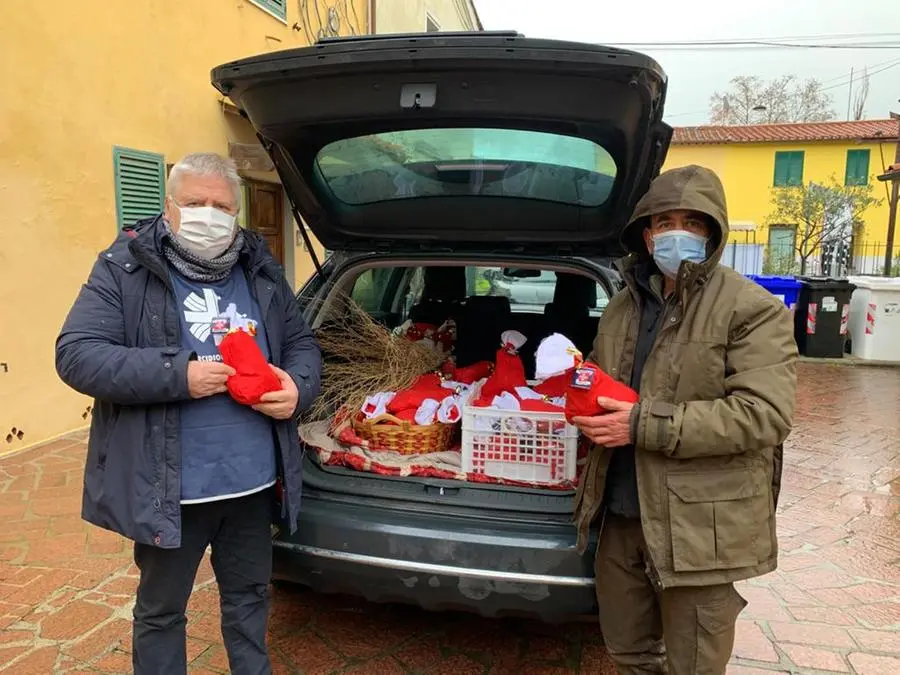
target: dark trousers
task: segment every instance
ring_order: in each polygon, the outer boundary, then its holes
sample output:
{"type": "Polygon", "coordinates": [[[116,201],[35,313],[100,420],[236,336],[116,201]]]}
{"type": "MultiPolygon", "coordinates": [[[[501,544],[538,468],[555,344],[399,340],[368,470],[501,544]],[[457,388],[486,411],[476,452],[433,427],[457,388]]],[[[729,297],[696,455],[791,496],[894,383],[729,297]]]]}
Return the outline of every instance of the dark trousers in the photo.
{"type": "Polygon", "coordinates": [[[608,651],[620,675],[668,674],[673,675],[724,675],[733,650],[736,619],[747,604],[730,583],[703,587],[680,587],[661,589],[656,585],[640,521],[607,514],[600,537],[595,567],[601,628],[608,651]]]}
{"type": "Polygon", "coordinates": [[[272,512],[272,491],[266,490],[249,496],[182,507],[182,546],[177,549],[165,549],[139,544],[135,545],[135,561],[141,574],[134,611],[133,638],[133,667],[136,675],[175,675],[186,672],[186,609],[199,565],[208,546],[212,548],[212,563],[221,597],[222,633],[232,672],[238,675],[268,675],[271,670],[266,644],[269,586],[272,564],[272,546],[270,525],[272,512]]]}

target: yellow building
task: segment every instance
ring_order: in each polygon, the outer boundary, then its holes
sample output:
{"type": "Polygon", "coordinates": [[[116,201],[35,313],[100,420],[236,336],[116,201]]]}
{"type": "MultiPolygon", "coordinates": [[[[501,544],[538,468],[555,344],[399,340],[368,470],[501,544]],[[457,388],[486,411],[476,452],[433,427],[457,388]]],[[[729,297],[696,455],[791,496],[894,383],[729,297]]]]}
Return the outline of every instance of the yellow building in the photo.
{"type": "Polygon", "coordinates": [[[482,30],[472,0],[163,0],[111,3],[106,0],[85,0],[75,3],[0,2],[0,23],[4,30],[0,60],[6,67],[3,94],[0,98],[0,219],[0,409],[0,454],[18,450],[87,425],[91,402],[65,387],[54,372],[54,342],[65,316],[99,251],[109,245],[122,226],[161,211],[168,168],[183,155],[195,151],[215,151],[235,158],[245,182],[240,223],[263,234],[296,289],[308,278],[313,266],[282,189],[248,122],[210,86],[210,69],[217,65],[249,55],[306,46],[323,37],[381,33],[482,30]]]}
{"type": "MultiPolygon", "coordinates": [[[[224,154],[255,139],[246,121],[224,110],[220,95],[210,86],[210,68],[226,61],[258,53],[307,45],[321,36],[368,33],[370,0],[171,0],[111,3],[106,0],[83,0],[79,2],[0,2],[0,24],[3,28],[0,57],[5,73],[0,109],[0,233],[0,455],[84,426],[90,416],[90,400],[75,394],[59,381],[54,370],[54,342],[66,313],[100,250],[109,245],[122,225],[161,209],[166,167],[191,151],[217,151],[224,154]]],[[[295,260],[304,256],[274,173],[247,174],[243,223],[264,231],[293,280],[295,260]]]]}
{"type": "Polygon", "coordinates": [[[766,250],[792,251],[797,234],[796,223],[770,223],[772,191],[774,187],[827,181],[833,177],[842,184],[873,184],[873,197],[882,199],[882,204],[866,211],[863,217],[864,225],[855,242],[855,271],[862,273],[877,273],[884,258],[889,210],[885,185],[875,179],[894,160],[900,127],[896,119],[862,121],[741,126],[709,126],[676,128],[664,169],[699,163],[716,171],[725,185],[732,228],[731,245],[726,251],[724,262],[744,273],[763,273],[766,250]]]}
{"type": "Polygon", "coordinates": [[[483,27],[478,16],[473,0],[374,0],[372,10],[371,31],[379,34],[396,33],[482,31],[483,27]]]}

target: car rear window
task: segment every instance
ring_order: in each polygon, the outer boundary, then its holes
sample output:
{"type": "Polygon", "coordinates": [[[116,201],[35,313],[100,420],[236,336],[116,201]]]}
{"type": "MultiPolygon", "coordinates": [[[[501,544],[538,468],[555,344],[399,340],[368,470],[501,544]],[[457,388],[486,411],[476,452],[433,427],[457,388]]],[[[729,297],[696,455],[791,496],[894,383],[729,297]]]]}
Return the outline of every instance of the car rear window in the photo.
{"type": "Polygon", "coordinates": [[[486,196],[526,198],[594,207],[600,206],[609,198],[616,176],[616,165],[611,155],[601,146],[587,139],[550,133],[511,129],[465,128],[444,128],[396,131],[338,140],[323,147],[317,156],[317,165],[322,179],[337,199],[347,204],[360,205],[374,202],[421,197],[486,196]]]}

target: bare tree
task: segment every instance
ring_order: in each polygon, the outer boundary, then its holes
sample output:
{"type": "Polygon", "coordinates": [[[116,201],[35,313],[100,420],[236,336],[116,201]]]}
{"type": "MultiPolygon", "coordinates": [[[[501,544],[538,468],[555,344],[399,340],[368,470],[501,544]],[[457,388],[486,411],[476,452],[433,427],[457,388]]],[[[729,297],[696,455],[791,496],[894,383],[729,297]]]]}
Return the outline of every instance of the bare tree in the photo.
{"type": "Polygon", "coordinates": [[[865,108],[870,89],[870,77],[866,70],[864,70],[853,102],[852,119],[857,120],[863,119],[865,114],[865,108]]]}
{"type": "Polygon", "coordinates": [[[762,91],[764,87],[763,81],[755,76],[739,76],[731,79],[731,90],[726,93],[715,92],[710,100],[710,120],[712,124],[750,124],[754,108],[762,104],[762,91]]]}
{"type": "Polygon", "coordinates": [[[801,81],[791,74],[767,81],[755,76],[739,76],[732,79],[730,91],[714,93],[710,100],[710,123],[724,125],[743,125],[767,123],[803,122],[826,121],[835,118],[831,96],[824,91],[819,81],[814,79],[801,81]]]}
{"type": "Polygon", "coordinates": [[[800,262],[800,274],[806,274],[809,259],[815,255],[822,256],[823,262],[849,265],[853,241],[863,225],[863,214],[870,208],[879,205],[882,200],[873,198],[873,185],[861,185],[845,186],[833,176],[826,185],[811,182],[804,186],[774,188],[772,192],[772,211],[767,220],[770,225],[792,225],[796,227],[795,250],[800,262]]]}
{"type": "Polygon", "coordinates": [[[786,122],[822,122],[834,119],[836,114],[832,107],[833,101],[831,95],[823,91],[821,83],[815,79],[811,79],[801,82],[792,78],[786,86],[789,96],[788,112],[786,122]]]}

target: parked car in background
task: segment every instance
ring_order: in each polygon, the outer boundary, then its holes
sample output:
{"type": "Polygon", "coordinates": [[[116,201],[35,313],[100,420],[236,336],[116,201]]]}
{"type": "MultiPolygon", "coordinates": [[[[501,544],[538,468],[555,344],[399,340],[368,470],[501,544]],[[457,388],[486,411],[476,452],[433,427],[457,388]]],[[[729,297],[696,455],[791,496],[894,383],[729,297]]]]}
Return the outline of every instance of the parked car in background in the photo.
{"type": "MultiPolygon", "coordinates": [[[[485,270],[486,276],[489,283],[489,295],[509,297],[514,311],[525,312],[544,312],[546,307],[554,301],[557,285],[557,272],[546,270],[514,269],[505,268],[501,270],[485,270]]],[[[591,316],[599,318],[608,301],[608,297],[602,289],[596,295],[596,300],[590,308],[591,316]]],[[[612,260],[603,260],[602,264],[611,266],[612,260]]]]}

